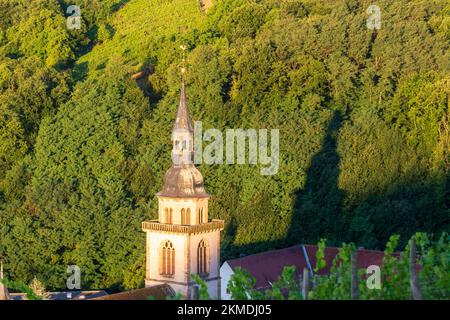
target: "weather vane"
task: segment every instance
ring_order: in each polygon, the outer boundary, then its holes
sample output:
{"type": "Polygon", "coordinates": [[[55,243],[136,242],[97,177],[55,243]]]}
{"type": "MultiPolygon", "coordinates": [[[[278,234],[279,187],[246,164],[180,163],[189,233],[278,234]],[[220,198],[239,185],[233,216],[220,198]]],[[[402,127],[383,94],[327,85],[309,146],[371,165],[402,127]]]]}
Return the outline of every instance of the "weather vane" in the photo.
{"type": "Polygon", "coordinates": [[[187,49],[187,46],[185,45],[180,45],[180,49],[181,49],[183,53],[182,56],[182,65],[181,72],[183,75],[186,71],[186,67],[185,62],[186,62],[185,57],[185,53],[187,49]]]}

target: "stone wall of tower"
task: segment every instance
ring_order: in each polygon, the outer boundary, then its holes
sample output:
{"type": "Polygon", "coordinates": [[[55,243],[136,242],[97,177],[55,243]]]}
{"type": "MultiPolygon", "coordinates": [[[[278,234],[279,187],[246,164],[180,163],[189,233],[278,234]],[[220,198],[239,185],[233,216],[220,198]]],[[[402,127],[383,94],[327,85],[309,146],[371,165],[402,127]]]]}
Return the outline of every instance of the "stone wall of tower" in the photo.
{"type": "Polygon", "coordinates": [[[202,240],[206,240],[208,244],[209,248],[209,272],[208,276],[204,278],[208,286],[208,292],[212,298],[220,298],[220,232],[221,231],[217,230],[212,232],[207,233],[203,233],[197,234],[190,236],[190,246],[191,254],[190,267],[191,273],[198,274],[197,256],[198,258],[198,248],[199,244],[202,240]]]}
{"type": "Polygon", "coordinates": [[[166,283],[172,286],[176,292],[180,292],[184,296],[189,297],[191,293],[190,288],[195,285],[190,274],[198,274],[198,249],[199,245],[202,240],[208,243],[208,258],[209,274],[203,278],[207,284],[209,293],[211,297],[216,298],[220,297],[220,230],[213,231],[197,234],[177,234],[154,232],[147,232],[147,237],[146,242],[147,247],[146,268],[146,286],[150,286],[163,283],[166,283]],[[175,272],[173,276],[169,277],[160,274],[160,249],[163,243],[169,240],[175,249],[175,272]]]}
{"type": "Polygon", "coordinates": [[[174,283],[186,284],[188,278],[187,276],[190,272],[186,260],[186,253],[189,249],[188,247],[189,243],[188,239],[188,235],[178,234],[172,234],[153,232],[147,232],[147,270],[146,283],[150,284],[155,281],[162,281],[169,284],[174,283]],[[168,240],[171,241],[175,250],[175,274],[171,277],[167,277],[160,274],[160,249],[163,242],[168,240]]]}
{"type": "Polygon", "coordinates": [[[219,276],[220,262],[220,231],[215,231],[213,232],[196,234],[190,236],[190,247],[191,253],[190,269],[193,273],[197,274],[197,251],[199,243],[203,240],[205,240],[208,242],[209,250],[209,265],[210,269],[208,278],[215,278],[219,276]]]}

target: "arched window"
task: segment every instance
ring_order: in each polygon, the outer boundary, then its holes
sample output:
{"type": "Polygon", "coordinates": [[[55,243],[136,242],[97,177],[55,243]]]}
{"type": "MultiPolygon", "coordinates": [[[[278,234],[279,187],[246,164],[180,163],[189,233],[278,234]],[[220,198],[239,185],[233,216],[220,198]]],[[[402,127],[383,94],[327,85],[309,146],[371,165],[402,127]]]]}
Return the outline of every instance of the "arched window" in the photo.
{"type": "Polygon", "coordinates": [[[170,209],[166,208],[164,210],[164,223],[170,223],[168,222],[169,220],[169,210],[170,209]]]}
{"type": "Polygon", "coordinates": [[[187,150],[187,141],[185,140],[183,140],[182,144],[182,148],[183,152],[185,150],[187,150]]]}
{"type": "Polygon", "coordinates": [[[205,222],[204,211],[203,207],[202,209],[201,207],[198,211],[198,223],[200,224],[205,222]]]}
{"type": "Polygon", "coordinates": [[[165,208],[164,213],[165,213],[164,220],[165,223],[170,224],[172,223],[172,209],[165,208]]]}
{"type": "Polygon", "coordinates": [[[208,244],[206,240],[201,240],[198,246],[198,259],[197,264],[198,274],[201,275],[205,275],[209,273],[209,248],[208,244]]]}
{"type": "Polygon", "coordinates": [[[186,224],[190,225],[188,224],[190,224],[190,219],[191,211],[189,207],[186,211],[186,224]]]}
{"type": "Polygon", "coordinates": [[[186,212],[184,208],[181,210],[181,224],[184,225],[186,224],[186,212]]]}
{"type": "Polygon", "coordinates": [[[175,272],[175,250],[173,247],[172,243],[170,241],[166,241],[162,243],[160,255],[160,274],[161,274],[165,276],[173,276],[175,272]]]}
{"type": "Polygon", "coordinates": [[[184,225],[189,225],[190,223],[190,209],[184,209],[184,207],[181,211],[181,224],[184,225]]]}

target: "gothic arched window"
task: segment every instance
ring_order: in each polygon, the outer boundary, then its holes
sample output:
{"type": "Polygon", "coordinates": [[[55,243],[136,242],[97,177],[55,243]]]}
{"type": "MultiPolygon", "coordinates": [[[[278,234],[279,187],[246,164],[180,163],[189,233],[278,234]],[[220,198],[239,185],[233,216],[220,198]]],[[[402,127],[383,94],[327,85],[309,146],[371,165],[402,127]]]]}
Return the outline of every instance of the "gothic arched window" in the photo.
{"type": "Polygon", "coordinates": [[[166,241],[162,243],[160,255],[160,274],[167,276],[173,276],[175,272],[175,250],[172,243],[170,241],[166,241]]]}
{"type": "Polygon", "coordinates": [[[206,240],[201,240],[198,246],[197,267],[199,276],[200,275],[205,275],[209,273],[209,248],[208,244],[206,240]]]}

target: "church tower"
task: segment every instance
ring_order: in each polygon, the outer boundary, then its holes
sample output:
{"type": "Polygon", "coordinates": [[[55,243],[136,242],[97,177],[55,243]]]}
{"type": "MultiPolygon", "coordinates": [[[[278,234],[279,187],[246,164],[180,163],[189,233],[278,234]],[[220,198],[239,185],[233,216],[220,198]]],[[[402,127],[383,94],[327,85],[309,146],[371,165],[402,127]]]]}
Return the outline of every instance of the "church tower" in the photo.
{"type": "Polygon", "coordinates": [[[165,174],[162,190],[157,194],[158,202],[158,220],[148,221],[143,222],[142,227],[146,234],[146,276],[145,283],[146,287],[165,283],[171,286],[176,292],[180,292],[185,298],[192,298],[196,285],[191,276],[196,273],[206,281],[211,298],[220,298],[220,232],[224,226],[223,220],[208,220],[208,203],[210,196],[205,190],[202,175],[194,165],[193,160],[194,145],[192,124],[188,112],[185,83],[182,77],[178,110],[172,132],[172,165],[165,174]]]}

